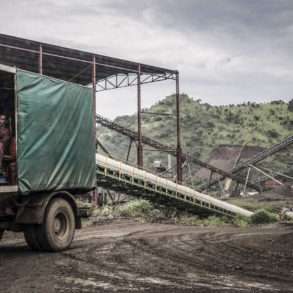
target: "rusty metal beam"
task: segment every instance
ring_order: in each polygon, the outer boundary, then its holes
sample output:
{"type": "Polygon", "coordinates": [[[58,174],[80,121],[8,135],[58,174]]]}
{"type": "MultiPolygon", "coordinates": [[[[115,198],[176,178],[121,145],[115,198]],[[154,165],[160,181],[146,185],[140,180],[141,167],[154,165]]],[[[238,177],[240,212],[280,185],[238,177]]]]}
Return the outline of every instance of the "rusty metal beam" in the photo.
{"type": "Polygon", "coordinates": [[[142,135],[142,129],[141,118],[142,120],[141,113],[141,82],[140,84],[141,78],[141,67],[139,63],[138,67],[137,80],[137,129],[138,135],[137,154],[137,165],[139,168],[143,168],[143,154],[142,135]]]}
{"type": "MultiPolygon", "coordinates": [[[[97,92],[98,92],[120,88],[129,87],[138,85],[137,74],[139,73],[135,73],[125,74],[121,74],[121,73],[107,77],[98,81],[98,87],[97,92]]],[[[140,84],[147,84],[161,81],[170,80],[175,80],[175,75],[173,74],[159,74],[161,75],[154,74],[150,74],[142,73],[141,71],[140,76],[141,76],[140,80],[140,84]]]]}
{"type": "Polygon", "coordinates": [[[177,181],[178,183],[182,183],[183,178],[182,173],[182,155],[181,138],[181,134],[180,115],[180,93],[179,76],[179,72],[177,72],[176,75],[176,122],[177,142],[176,157],[177,169],[177,181]]]}
{"type": "Polygon", "coordinates": [[[128,162],[131,150],[131,148],[133,143],[133,139],[131,137],[130,140],[129,145],[126,158],[126,162],[128,162]]]}
{"type": "MultiPolygon", "coordinates": [[[[93,107],[93,111],[92,116],[93,114],[93,120],[95,132],[95,136],[96,134],[96,125],[95,121],[96,113],[96,86],[97,82],[96,75],[96,58],[97,57],[93,56],[92,63],[92,91],[93,107]]],[[[92,202],[95,204],[93,205],[98,205],[98,197],[96,189],[95,188],[92,192],[92,202]]],[[[96,139],[98,144],[100,144],[102,148],[104,148],[103,147],[100,142],[96,139]]]]}
{"type": "Polygon", "coordinates": [[[96,139],[96,144],[101,148],[104,153],[108,155],[108,157],[113,158],[113,157],[109,151],[107,149],[101,142],[97,137],[96,139]]]}
{"type": "MultiPolygon", "coordinates": [[[[135,75],[137,72],[138,63],[130,61],[79,50],[68,48],[31,40],[16,37],[3,34],[0,34],[0,63],[9,66],[14,66],[21,69],[39,73],[43,71],[46,75],[68,81],[83,69],[85,64],[91,65],[94,55],[96,59],[97,73],[97,80],[105,79],[113,75],[115,79],[118,74],[131,74],[135,75]],[[44,59],[40,63],[40,57],[44,59]],[[43,52],[40,53],[40,47],[43,52]],[[42,68],[39,67],[42,63],[42,68]]],[[[145,79],[143,75],[142,83],[147,82],[151,82],[169,79],[173,78],[176,71],[169,69],[145,64],[141,64],[141,73],[147,77],[145,79]],[[153,81],[151,76],[154,76],[153,81]]],[[[76,78],[75,82],[83,85],[87,85],[91,83],[91,70],[88,69],[76,78]]],[[[136,83],[133,79],[131,83],[136,83]]],[[[109,80],[109,88],[111,82],[109,80]]]]}

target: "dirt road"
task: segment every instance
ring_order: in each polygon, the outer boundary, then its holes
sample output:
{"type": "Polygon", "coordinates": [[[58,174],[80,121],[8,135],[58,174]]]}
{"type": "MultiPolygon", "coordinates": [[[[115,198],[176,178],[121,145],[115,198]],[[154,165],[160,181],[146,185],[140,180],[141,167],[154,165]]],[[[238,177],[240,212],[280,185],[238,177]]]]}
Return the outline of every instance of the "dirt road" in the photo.
{"type": "Polygon", "coordinates": [[[26,246],[22,237],[7,233],[0,245],[0,292],[38,293],[53,292],[293,292],[293,226],[266,226],[242,229],[228,227],[222,228],[203,228],[187,226],[154,224],[141,224],[136,222],[123,220],[115,223],[88,227],[78,232],[72,248],[65,252],[56,254],[31,252],[26,246]]]}

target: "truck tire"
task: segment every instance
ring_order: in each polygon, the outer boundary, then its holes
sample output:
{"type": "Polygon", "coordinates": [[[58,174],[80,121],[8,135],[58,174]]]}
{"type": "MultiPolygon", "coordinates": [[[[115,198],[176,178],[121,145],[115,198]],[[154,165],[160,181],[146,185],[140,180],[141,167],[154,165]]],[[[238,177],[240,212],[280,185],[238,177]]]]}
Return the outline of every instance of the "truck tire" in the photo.
{"type": "Polygon", "coordinates": [[[48,205],[46,211],[44,220],[42,224],[38,225],[37,232],[37,238],[40,244],[42,250],[54,252],[61,251],[67,249],[71,244],[74,237],[76,223],[75,222],[75,216],[72,207],[69,202],[62,198],[54,198],[48,205]]]}
{"type": "Polygon", "coordinates": [[[40,240],[39,242],[38,235],[38,226],[36,225],[28,225],[25,227],[24,234],[24,235],[26,242],[31,249],[35,251],[40,251],[41,249],[40,240]]]}

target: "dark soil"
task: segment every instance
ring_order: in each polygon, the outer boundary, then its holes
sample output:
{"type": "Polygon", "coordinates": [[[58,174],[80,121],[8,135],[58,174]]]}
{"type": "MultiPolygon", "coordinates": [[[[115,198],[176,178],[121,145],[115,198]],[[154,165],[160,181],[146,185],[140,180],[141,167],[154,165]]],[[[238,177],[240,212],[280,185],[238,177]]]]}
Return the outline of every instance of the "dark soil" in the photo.
{"type": "Polygon", "coordinates": [[[230,227],[205,228],[175,225],[151,224],[143,224],[126,220],[104,225],[90,226],[77,233],[75,241],[71,249],[61,253],[34,253],[27,248],[22,237],[8,232],[0,245],[0,292],[19,292],[23,293],[42,292],[174,292],[293,292],[293,226],[280,225],[252,227],[243,229],[230,227]]]}

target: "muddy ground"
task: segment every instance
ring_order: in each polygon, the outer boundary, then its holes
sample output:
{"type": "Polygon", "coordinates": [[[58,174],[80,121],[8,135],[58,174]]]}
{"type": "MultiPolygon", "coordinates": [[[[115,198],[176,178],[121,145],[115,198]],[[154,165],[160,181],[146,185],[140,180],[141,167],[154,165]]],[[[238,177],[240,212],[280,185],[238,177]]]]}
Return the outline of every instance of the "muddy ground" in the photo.
{"type": "Polygon", "coordinates": [[[77,233],[73,246],[70,250],[60,253],[39,253],[31,252],[26,246],[22,237],[7,233],[0,245],[0,292],[17,292],[21,293],[46,292],[293,292],[293,226],[279,225],[244,228],[225,227],[217,228],[212,228],[159,224],[143,224],[128,220],[121,220],[113,223],[87,227],[77,233]]]}

